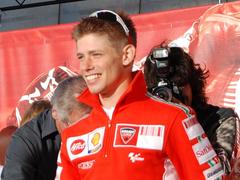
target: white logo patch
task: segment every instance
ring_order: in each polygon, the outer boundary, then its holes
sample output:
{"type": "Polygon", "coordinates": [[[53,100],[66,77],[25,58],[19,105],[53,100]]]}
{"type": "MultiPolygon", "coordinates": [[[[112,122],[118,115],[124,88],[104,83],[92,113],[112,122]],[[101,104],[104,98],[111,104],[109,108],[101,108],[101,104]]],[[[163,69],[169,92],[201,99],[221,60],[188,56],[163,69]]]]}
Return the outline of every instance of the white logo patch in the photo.
{"type": "Polygon", "coordinates": [[[201,141],[194,145],[192,147],[196,157],[200,165],[214,158],[216,155],[215,151],[214,151],[212,146],[207,138],[202,139],[201,141]]]}
{"type": "Polygon", "coordinates": [[[219,163],[214,166],[209,168],[203,172],[206,180],[216,180],[217,178],[221,178],[224,174],[224,170],[223,172],[222,167],[220,163],[219,163]]]}
{"type": "Polygon", "coordinates": [[[85,156],[97,153],[101,149],[103,144],[103,140],[105,129],[105,127],[101,127],[101,128],[96,129],[93,131],[86,134],[80,136],[70,137],[68,138],[66,143],[67,149],[68,154],[70,159],[71,160],[85,156]]]}
{"type": "Polygon", "coordinates": [[[147,126],[140,126],[140,129],[138,137],[137,146],[137,147],[141,148],[150,149],[162,150],[163,145],[164,131],[165,126],[153,126],[149,125],[147,126]]]}
{"type": "Polygon", "coordinates": [[[191,140],[197,137],[202,135],[204,132],[203,128],[201,126],[197,120],[195,116],[191,117],[187,119],[185,119],[182,123],[185,130],[188,136],[189,140],[191,140]]]}
{"type": "Polygon", "coordinates": [[[91,161],[86,161],[79,164],[78,163],[78,168],[82,169],[83,170],[89,169],[92,168],[92,167],[95,162],[95,160],[89,160],[91,161]]]}
{"type": "Polygon", "coordinates": [[[130,152],[128,156],[129,157],[131,162],[133,163],[137,161],[144,161],[144,158],[140,156],[142,155],[140,153],[136,154],[135,154],[132,152],[130,152]]]}
{"type": "Polygon", "coordinates": [[[145,125],[125,124],[117,124],[116,127],[115,135],[114,140],[114,147],[134,147],[136,148],[147,149],[162,150],[163,146],[164,136],[165,126],[161,125],[145,125]]]}

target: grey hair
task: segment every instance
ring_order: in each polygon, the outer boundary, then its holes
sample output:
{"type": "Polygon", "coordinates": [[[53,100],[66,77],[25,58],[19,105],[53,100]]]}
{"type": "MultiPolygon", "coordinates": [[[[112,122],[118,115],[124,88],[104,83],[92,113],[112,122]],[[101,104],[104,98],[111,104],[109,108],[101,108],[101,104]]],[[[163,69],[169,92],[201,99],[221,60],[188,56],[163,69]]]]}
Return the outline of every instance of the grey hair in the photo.
{"type": "Polygon", "coordinates": [[[60,82],[55,90],[51,99],[51,103],[52,105],[56,110],[59,117],[61,121],[68,123],[69,122],[69,118],[68,118],[73,109],[76,109],[80,111],[88,113],[91,111],[91,107],[88,106],[82,103],[77,100],[77,96],[81,94],[86,88],[86,84],[84,80],[81,76],[72,76],[74,77],[69,77],[60,82]]]}

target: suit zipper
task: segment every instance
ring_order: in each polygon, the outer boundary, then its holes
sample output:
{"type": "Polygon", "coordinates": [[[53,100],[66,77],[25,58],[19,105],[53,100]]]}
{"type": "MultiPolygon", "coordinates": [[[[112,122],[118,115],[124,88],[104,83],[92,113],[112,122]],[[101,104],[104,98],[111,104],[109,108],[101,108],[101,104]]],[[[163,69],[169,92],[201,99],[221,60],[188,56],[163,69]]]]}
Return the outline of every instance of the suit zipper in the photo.
{"type": "Polygon", "coordinates": [[[105,148],[106,146],[104,157],[107,158],[108,158],[111,146],[111,128],[112,124],[111,126],[111,120],[108,120],[107,127],[106,140],[106,144],[105,148]]]}

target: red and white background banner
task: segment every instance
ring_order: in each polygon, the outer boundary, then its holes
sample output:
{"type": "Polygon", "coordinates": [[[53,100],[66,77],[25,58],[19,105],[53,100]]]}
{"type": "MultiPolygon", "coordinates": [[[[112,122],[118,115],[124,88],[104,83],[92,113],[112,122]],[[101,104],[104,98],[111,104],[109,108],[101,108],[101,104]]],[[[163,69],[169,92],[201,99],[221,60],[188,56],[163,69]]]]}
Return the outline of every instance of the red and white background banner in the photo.
{"type": "MultiPolygon", "coordinates": [[[[184,9],[137,15],[132,16],[136,26],[138,37],[136,65],[146,56],[151,48],[165,40],[171,41],[172,43],[183,47],[189,52],[196,62],[207,67],[210,71],[210,78],[208,79],[207,94],[209,98],[209,102],[218,105],[233,108],[240,116],[240,11],[240,2],[234,2],[210,6],[206,6],[184,9]]],[[[18,125],[24,111],[32,101],[44,97],[49,98],[53,90],[61,79],[78,71],[78,62],[75,55],[75,44],[71,37],[71,31],[75,23],[61,25],[16,31],[4,32],[0,33],[0,130],[9,125],[18,125]]]]}

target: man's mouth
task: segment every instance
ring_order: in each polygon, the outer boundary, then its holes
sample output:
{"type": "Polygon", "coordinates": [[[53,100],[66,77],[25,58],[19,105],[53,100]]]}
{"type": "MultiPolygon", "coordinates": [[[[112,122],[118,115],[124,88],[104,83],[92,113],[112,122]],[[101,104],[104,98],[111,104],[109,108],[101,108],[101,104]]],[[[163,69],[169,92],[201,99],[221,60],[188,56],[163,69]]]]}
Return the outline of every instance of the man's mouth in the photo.
{"type": "Polygon", "coordinates": [[[85,77],[87,81],[88,79],[88,81],[97,79],[102,75],[99,73],[98,74],[86,75],[85,77]]]}

